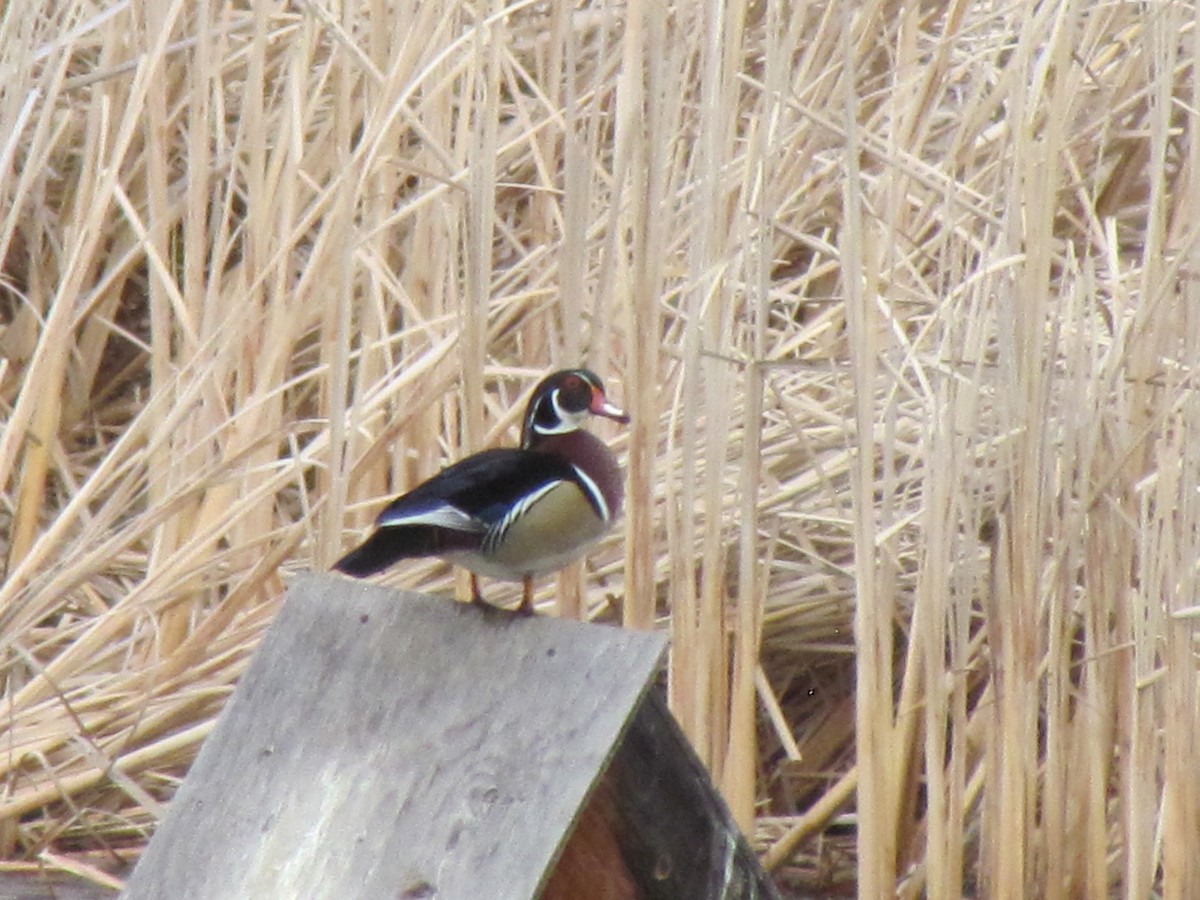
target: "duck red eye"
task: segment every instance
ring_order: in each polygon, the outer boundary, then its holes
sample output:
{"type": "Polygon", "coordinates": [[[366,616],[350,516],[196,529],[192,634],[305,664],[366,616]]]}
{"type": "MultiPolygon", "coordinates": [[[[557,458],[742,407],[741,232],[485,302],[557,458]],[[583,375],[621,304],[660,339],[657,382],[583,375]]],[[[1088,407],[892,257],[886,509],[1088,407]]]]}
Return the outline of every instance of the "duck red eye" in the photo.
{"type": "Polygon", "coordinates": [[[571,375],[564,378],[558,391],[559,401],[563,410],[574,413],[585,409],[591,404],[592,389],[582,378],[576,375],[571,375]]]}

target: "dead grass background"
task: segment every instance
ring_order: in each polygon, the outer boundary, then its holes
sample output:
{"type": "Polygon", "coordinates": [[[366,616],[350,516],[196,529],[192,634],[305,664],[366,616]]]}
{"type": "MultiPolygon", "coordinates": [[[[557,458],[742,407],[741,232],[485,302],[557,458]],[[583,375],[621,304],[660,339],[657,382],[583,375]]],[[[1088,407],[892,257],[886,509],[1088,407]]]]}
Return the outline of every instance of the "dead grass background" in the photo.
{"type": "MultiPolygon", "coordinates": [[[[1200,408],[1193,383],[1200,345],[1197,9],[1189,3],[628,3],[272,2],[38,0],[5,6],[0,23],[0,619],[0,850],[10,858],[142,843],[277,609],[288,573],[329,563],[369,523],[378,501],[471,449],[514,439],[524,390],[548,367],[587,361],[635,412],[630,430],[602,429],[628,461],[630,500],[624,525],[577,571],[540,591],[561,612],[672,630],[671,704],[781,881],[829,890],[856,880],[860,896],[1184,896],[1200,879],[1200,785],[1195,640],[1200,523],[1200,408]]],[[[404,566],[392,580],[420,590],[448,590],[445,567],[404,566]]]]}

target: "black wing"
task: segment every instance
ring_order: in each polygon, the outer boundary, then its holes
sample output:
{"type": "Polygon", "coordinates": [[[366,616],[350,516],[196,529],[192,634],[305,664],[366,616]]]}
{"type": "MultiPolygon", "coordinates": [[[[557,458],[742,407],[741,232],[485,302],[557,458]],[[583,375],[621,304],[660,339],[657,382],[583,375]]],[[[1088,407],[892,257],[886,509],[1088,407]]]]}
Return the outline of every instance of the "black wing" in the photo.
{"type": "Polygon", "coordinates": [[[451,466],[390,503],[377,517],[375,530],[368,539],[333,565],[335,569],[358,578],[380,572],[401,559],[436,555],[479,548],[487,536],[524,499],[562,480],[581,481],[573,466],[558,457],[534,451],[502,447],[477,453],[451,466]]]}
{"type": "Polygon", "coordinates": [[[558,457],[532,451],[510,448],[498,448],[475,454],[449,467],[404,495],[392,501],[378,516],[375,526],[382,528],[400,525],[434,515],[439,510],[453,509],[477,524],[469,530],[481,531],[501,521],[506,513],[524,498],[550,484],[563,480],[578,481],[579,477],[571,465],[558,457]]]}

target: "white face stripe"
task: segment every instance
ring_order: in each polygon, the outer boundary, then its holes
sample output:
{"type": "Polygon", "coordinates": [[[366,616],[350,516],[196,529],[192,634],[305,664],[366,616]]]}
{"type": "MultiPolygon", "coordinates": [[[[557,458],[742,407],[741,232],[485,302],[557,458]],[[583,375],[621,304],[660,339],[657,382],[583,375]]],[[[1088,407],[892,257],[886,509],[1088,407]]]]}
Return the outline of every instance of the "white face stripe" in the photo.
{"type": "Polygon", "coordinates": [[[532,427],[535,432],[543,435],[568,433],[581,427],[591,410],[586,409],[576,412],[571,412],[563,409],[559,402],[560,390],[556,388],[549,393],[549,400],[557,424],[549,426],[538,424],[535,411],[532,427]]]}
{"type": "Polygon", "coordinates": [[[576,474],[603,522],[609,522],[611,518],[611,512],[604,496],[597,483],[578,466],[572,465],[572,468],[576,474]]]}
{"type": "Polygon", "coordinates": [[[560,389],[556,388],[550,393],[550,399],[551,405],[555,413],[556,417],[560,422],[564,421],[568,418],[568,414],[563,410],[560,404],[560,399],[561,393],[560,389]]]}

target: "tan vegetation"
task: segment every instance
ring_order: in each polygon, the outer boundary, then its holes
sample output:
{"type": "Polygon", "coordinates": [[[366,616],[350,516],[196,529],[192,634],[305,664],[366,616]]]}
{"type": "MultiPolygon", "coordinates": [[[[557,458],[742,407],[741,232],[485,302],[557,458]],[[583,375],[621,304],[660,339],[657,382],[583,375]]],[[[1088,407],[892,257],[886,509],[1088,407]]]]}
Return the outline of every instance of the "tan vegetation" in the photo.
{"type": "MultiPolygon", "coordinates": [[[[861,896],[1184,896],[1200,879],[1200,780],[1195,639],[1200,531],[1200,408],[1193,380],[1200,353],[1200,89],[1195,7],[1185,4],[610,3],[272,2],[34,0],[5,6],[0,27],[0,546],[0,851],[9,858],[143,842],[279,605],[288,573],[329,564],[368,524],[379,501],[473,448],[514,440],[524,390],[549,367],[588,362],[636,416],[629,431],[600,427],[629,462],[626,527],[539,597],[563,613],[671,629],[670,696],[678,717],[782,881],[825,885],[856,878],[861,896]],[[854,812],[852,841],[824,833],[833,815],[854,812]]],[[[398,568],[396,585],[447,592],[453,575],[435,562],[398,568]]],[[[516,601],[513,587],[491,585],[491,599],[516,601]]]]}

